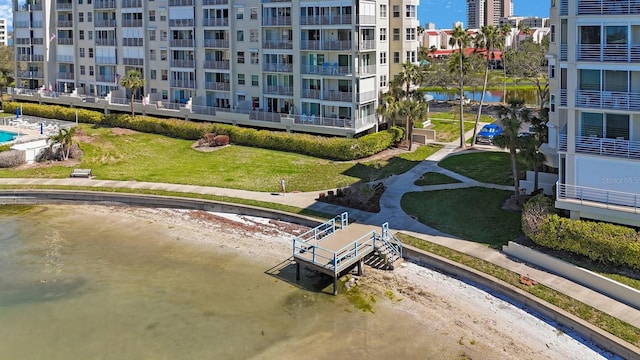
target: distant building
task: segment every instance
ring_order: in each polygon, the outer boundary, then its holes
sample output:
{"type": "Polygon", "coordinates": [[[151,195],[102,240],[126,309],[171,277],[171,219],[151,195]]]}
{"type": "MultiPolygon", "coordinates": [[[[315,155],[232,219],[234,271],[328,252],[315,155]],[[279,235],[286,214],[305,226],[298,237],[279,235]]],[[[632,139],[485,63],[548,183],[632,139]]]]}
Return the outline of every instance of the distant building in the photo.
{"type": "Polygon", "coordinates": [[[467,0],[467,22],[469,28],[480,28],[487,25],[493,25],[498,26],[500,23],[500,19],[504,17],[509,17],[513,15],[513,5],[512,0],[467,0]]]}
{"type": "Polygon", "coordinates": [[[509,17],[504,17],[500,18],[499,26],[503,26],[504,24],[509,23],[512,28],[518,28],[522,23],[522,26],[530,28],[548,28],[550,25],[550,18],[527,17],[517,16],[511,16],[509,17]]]}
{"type": "Polygon", "coordinates": [[[7,25],[7,19],[0,19],[0,46],[7,46],[9,43],[9,37],[7,25]]]}

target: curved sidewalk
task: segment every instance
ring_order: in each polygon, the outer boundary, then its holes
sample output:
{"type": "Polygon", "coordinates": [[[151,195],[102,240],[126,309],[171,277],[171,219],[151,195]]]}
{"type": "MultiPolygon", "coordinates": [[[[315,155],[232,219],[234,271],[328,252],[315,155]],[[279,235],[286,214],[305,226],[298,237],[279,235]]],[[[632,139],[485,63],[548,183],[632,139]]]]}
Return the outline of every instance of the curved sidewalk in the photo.
{"type": "Polygon", "coordinates": [[[415,237],[423,239],[487,261],[519,274],[524,274],[545,285],[626,322],[640,329],[640,311],[590,289],[563,278],[510,259],[504,253],[474,242],[462,240],[441,232],[419,222],[405,213],[402,209],[400,203],[402,197],[406,192],[477,186],[512,190],[510,186],[503,186],[481,183],[436,166],[438,162],[456,150],[455,145],[448,145],[404,174],[393,176],[384,181],[387,188],[380,201],[382,210],[378,213],[370,213],[316,201],[319,192],[298,192],[283,194],[238,190],[234,189],[177,184],[73,178],[58,179],[24,178],[0,178],[0,185],[40,185],[71,186],[160,190],[179,193],[194,193],[255,200],[282,204],[334,214],[348,211],[351,218],[365,224],[378,227],[386,221],[396,231],[401,231],[415,237]],[[415,186],[414,182],[426,172],[439,172],[460,180],[463,183],[423,187],[415,186]]]}

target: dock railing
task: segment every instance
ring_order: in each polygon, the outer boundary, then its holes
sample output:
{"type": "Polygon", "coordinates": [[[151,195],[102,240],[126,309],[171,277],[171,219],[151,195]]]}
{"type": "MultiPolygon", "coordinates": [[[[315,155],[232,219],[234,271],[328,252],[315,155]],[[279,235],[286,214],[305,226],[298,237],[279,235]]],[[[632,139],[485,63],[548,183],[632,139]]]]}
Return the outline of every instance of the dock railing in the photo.
{"type": "Polygon", "coordinates": [[[348,227],[348,212],[343,213],[329,220],[298,236],[294,237],[294,250],[296,242],[303,242],[318,241],[323,238],[336,232],[336,228],[341,229],[348,227]]]}
{"type": "Polygon", "coordinates": [[[382,226],[382,235],[380,239],[387,247],[392,253],[392,254],[398,258],[402,258],[402,252],[403,250],[402,243],[389,229],[389,225],[386,221],[382,226]]]}

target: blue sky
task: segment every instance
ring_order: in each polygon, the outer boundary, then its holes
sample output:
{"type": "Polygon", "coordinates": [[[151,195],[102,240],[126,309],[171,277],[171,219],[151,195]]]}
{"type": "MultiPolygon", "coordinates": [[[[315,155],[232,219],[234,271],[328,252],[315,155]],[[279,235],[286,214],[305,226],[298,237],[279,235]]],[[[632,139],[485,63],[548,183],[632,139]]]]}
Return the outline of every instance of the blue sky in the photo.
{"type": "Polygon", "coordinates": [[[10,0],[0,0],[0,18],[6,18],[8,27],[11,28],[12,26],[12,1],[10,0]]]}
{"type": "MultiPolygon", "coordinates": [[[[462,21],[465,27],[467,26],[466,15],[466,0],[420,0],[420,5],[418,9],[418,17],[421,25],[431,22],[435,23],[437,28],[451,28],[453,23],[457,21],[462,21]]],[[[513,15],[522,16],[526,16],[549,17],[550,0],[513,0],[514,8],[513,15]]]]}

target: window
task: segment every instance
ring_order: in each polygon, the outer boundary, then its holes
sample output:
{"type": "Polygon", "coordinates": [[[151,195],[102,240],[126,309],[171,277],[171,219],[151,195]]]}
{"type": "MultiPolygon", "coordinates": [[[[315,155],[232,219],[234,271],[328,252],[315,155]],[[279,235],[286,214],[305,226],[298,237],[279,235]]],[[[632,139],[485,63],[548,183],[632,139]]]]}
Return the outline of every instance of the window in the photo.
{"type": "Polygon", "coordinates": [[[393,31],[393,41],[400,41],[400,29],[398,28],[394,28],[393,31]]]}
{"type": "Polygon", "coordinates": [[[80,40],[84,40],[85,38],[85,32],[84,30],[80,30],[79,33],[79,38],[80,40]]]}
{"type": "Polygon", "coordinates": [[[92,12],[88,12],[87,15],[87,22],[92,22],[92,17],[93,13],[92,12]]]}
{"type": "Polygon", "coordinates": [[[600,26],[582,26],[578,29],[580,29],[580,44],[591,44],[600,45],[600,26]]]}
{"type": "Polygon", "coordinates": [[[156,49],[150,49],[149,52],[150,60],[156,61],[154,60],[156,60],[156,49]]]}
{"type": "Polygon", "coordinates": [[[244,17],[244,9],[245,8],[240,7],[236,8],[236,19],[238,20],[242,20],[244,17]]]}
{"type": "Polygon", "coordinates": [[[255,87],[259,86],[259,75],[252,75],[251,78],[252,86],[257,86],[255,87]]]}
{"type": "Polygon", "coordinates": [[[89,58],[93,58],[94,56],[94,50],[93,48],[89,48],[88,50],[89,58]]]}
{"type": "Polygon", "coordinates": [[[550,30],[550,41],[551,43],[555,43],[555,25],[551,25],[550,30]]]}
{"type": "Polygon", "coordinates": [[[549,78],[555,78],[555,69],[556,71],[555,65],[550,65],[549,68],[549,78]]]}
{"type": "Polygon", "coordinates": [[[393,55],[393,62],[396,63],[400,63],[400,52],[394,52],[393,55]]]}
{"type": "Polygon", "coordinates": [[[380,55],[380,64],[386,64],[387,62],[387,56],[386,52],[381,52],[380,55]]]}
{"type": "Polygon", "coordinates": [[[259,33],[257,29],[251,29],[250,32],[250,42],[258,42],[259,40],[259,33]]]}
{"type": "Polygon", "coordinates": [[[160,52],[160,60],[162,61],[166,61],[167,59],[167,50],[165,49],[161,49],[160,52]]]}
{"type": "Polygon", "coordinates": [[[382,87],[382,88],[387,86],[387,75],[381,75],[380,78],[380,87],[382,87]]]}
{"type": "Polygon", "coordinates": [[[237,95],[237,102],[240,103],[246,101],[246,96],[244,95],[237,95]]]}
{"type": "Polygon", "coordinates": [[[89,30],[91,31],[88,31],[88,38],[89,40],[93,40],[93,31],[89,30]]]}
{"type": "Polygon", "coordinates": [[[406,5],[406,12],[405,17],[410,18],[415,18],[416,16],[416,5],[406,5]]]}
{"type": "Polygon", "coordinates": [[[393,5],[393,17],[395,18],[400,17],[400,6],[398,5],[393,5]]]}
{"type": "Polygon", "coordinates": [[[157,92],[157,88],[151,88],[150,91],[152,94],[156,94],[157,92]]]}
{"type": "Polygon", "coordinates": [[[408,62],[415,63],[416,61],[416,52],[414,51],[407,51],[406,54],[406,61],[408,62]]]}
{"type": "Polygon", "coordinates": [[[244,41],[244,30],[237,30],[237,37],[236,41],[240,42],[244,41]]]}
{"type": "Polygon", "coordinates": [[[80,48],[79,51],[79,57],[84,58],[85,56],[85,50],[84,48],[80,48]]]}
{"type": "Polygon", "coordinates": [[[166,8],[160,8],[159,11],[160,17],[160,21],[163,22],[167,20],[167,13],[166,8]]]}
{"type": "Polygon", "coordinates": [[[94,76],[94,66],[89,66],[89,76],[94,76]]]}
{"type": "Polygon", "coordinates": [[[257,51],[251,51],[250,54],[250,58],[251,64],[259,64],[259,52],[257,51]]]}
{"type": "Polygon", "coordinates": [[[605,26],[606,34],[606,44],[621,45],[627,45],[627,26],[605,26]]]}
{"type": "Polygon", "coordinates": [[[156,80],[157,76],[157,70],[153,69],[151,69],[150,72],[150,77],[152,80],[156,80]]]}
{"type": "Polygon", "coordinates": [[[387,29],[385,28],[380,28],[380,37],[379,35],[380,41],[386,41],[387,39],[387,29]]]}
{"type": "Polygon", "coordinates": [[[551,112],[555,112],[555,94],[550,94],[550,102],[549,100],[550,110],[551,112]]]}
{"type": "Polygon", "coordinates": [[[155,10],[149,10],[149,21],[151,22],[155,22],[156,18],[156,14],[155,10]]]}
{"type": "Polygon", "coordinates": [[[84,22],[84,13],[80,12],[79,14],[78,12],[78,21],[80,22],[84,22]]]}
{"type": "Polygon", "coordinates": [[[168,100],[168,90],[162,90],[162,100],[168,100]]]}
{"type": "Polygon", "coordinates": [[[238,85],[245,85],[245,74],[239,74],[238,73],[237,78],[238,85]]]}
{"type": "Polygon", "coordinates": [[[159,40],[163,41],[167,41],[167,31],[162,30],[161,33],[161,39],[159,40]]]}
{"type": "Polygon", "coordinates": [[[85,65],[80,65],[80,75],[85,75],[86,73],[86,69],[85,65]]]}
{"type": "Polygon", "coordinates": [[[387,16],[387,5],[385,4],[381,4],[380,6],[380,10],[379,15],[381,18],[386,18],[387,16]]]}
{"type": "Polygon", "coordinates": [[[596,70],[578,69],[579,81],[579,90],[589,90],[600,91],[600,70],[596,70]]]}
{"type": "Polygon", "coordinates": [[[406,40],[415,40],[416,38],[416,28],[406,28],[406,40]]]}
{"type": "Polygon", "coordinates": [[[168,80],[168,70],[166,69],[161,69],[161,80],[165,81],[168,80]]]}
{"type": "Polygon", "coordinates": [[[148,32],[148,37],[150,41],[155,41],[156,39],[156,30],[154,29],[149,29],[148,32]]]}
{"type": "Polygon", "coordinates": [[[250,19],[255,20],[258,18],[258,11],[257,7],[251,7],[250,10],[250,19]]]}
{"type": "Polygon", "coordinates": [[[237,63],[240,64],[244,64],[245,62],[245,53],[241,51],[237,52],[237,63]]]}

